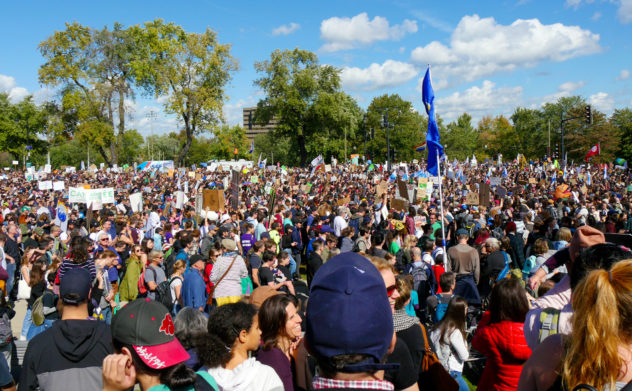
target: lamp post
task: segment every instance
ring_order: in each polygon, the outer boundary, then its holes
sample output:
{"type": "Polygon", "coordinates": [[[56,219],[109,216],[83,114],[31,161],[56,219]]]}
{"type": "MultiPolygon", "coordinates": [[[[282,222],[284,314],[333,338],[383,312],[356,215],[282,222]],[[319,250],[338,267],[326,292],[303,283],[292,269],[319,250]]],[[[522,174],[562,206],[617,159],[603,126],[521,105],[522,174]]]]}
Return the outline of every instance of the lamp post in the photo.
{"type": "Polygon", "coordinates": [[[367,120],[367,116],[368,115],[364,114],[362,123],[364,132],[364,161],[366,164],[367,158],[367,150],[366,146],[367,138],[367,129],[366,124],[367,120]]]}
{"type": "Polygon", "coordinates": [[[387,143],[387,169],[389,173],[391,170],[390,147],[390,129],[393,125],[389,123],[388,116],[388,112],[384,113],[382,119],[382,124],[385,129],[386,129],[387,135],[386,139],[387,143]]]}

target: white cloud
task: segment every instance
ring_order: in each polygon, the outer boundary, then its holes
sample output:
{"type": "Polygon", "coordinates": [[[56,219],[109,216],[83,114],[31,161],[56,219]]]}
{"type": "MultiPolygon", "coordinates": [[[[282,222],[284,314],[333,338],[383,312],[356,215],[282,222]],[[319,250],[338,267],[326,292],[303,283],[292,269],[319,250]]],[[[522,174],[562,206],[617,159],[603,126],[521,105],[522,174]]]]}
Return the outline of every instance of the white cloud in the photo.
{"type": "MultiPolygon", "coordinates": [[[[615,3],[618,7],[617,16],[621,23],[626,24],[632,21],[632,0],[609,0],[610,3],[615,3]]],[[[595,0],[566,0],[566,6],[571,7],[577,10],[579,6],[584,1],[587,3],[593,3],[595,0]]],[[[598,12],[593,15],[593,20],[595,20],[596,15],[598,20],[602,13],[598,12]]]]}
{"type": "Polygon", "coordinates": [[[619,76],[615,79],[618,80],[626,80],[628,79],[630,75],[630,71],[626,69],[622,69],[624,70],[621,70],[619,76]]]}
{"type": "Polygon", "coordinates": [[[563,92],[567,92],[569,93],[578,89],[584,86],[586,82],[582,81],[578,81],[580,82],[567,82],[562,84],[558,87],[558,91],[563,92]]]}
{"type": "Polygon", "coordinates": [[[552,103],[557,102],[560,98],[565,97],[573,96],[573,92],[581,88],[585,85],[585,81],[579,81],[577,82],[566,82],[559,85],[556,92],[552,94],[546,95],[542,97],[534,98],[533,101],[539,101],[539,104],[537,105],[533,103],[534,107],[540,107],[547,103],[552,103]]]}
{"type": "Polygon", "coordinates": [[[623,24],[628,23],[632,21],[632,0],[621,0],[620,2],[620,6],[617,12],[619,19],[623,24]]]}
{"type": "Polygon", "coordinates": [[[299,29],[300,25],[297,23],[292,22],[286,25],[282,25],[274,29],[273,29],[272,33],[274,36],[281,35],[289,35],[293,33],[299,29]]]}
{"type": "Polygon", "coordinates": [[[610,113],[614,108],[614,102],[615,104],[614,98],[607,93],[603,92],[597,92],[599,93],[589,96],[589,103],[599,110],[606,113],[610,113]]]}
{"type": "Polygon", "coordinates": [[[343,68],[341,78],[343,87],[352,90],[374,90],[401,85],[414,78],[418,73],[417,69],[411,64],[392,60],[386,60],[383,64],[373,63],[368,68],[347,67],[343,68]]]}
{"type": "Polygon", "coordinates": [[[475,122],[485,115],[509,114],[522,99],[524,89],[520,86],[495,88],[495,83],[485,79],[480,87],[474,86],[462,92],[456,92],[449,96],[437,99],[435,107],[437,112],[447,121],[453,120],[463,113],[466,112],[472,116],[475,122]]]}
{"type": "Polygon", "coordinates": [[[361,13],[351,18],[347,17],[332,17],[321,22],[321,39],[327,42],[320,49],[329,52],[350,49],[360,46],[365,46],[377,41],[394,40],[399,40],[407,34],[418,32],[417,22],[406,19],[401,24],[391,26],[386,18],[379,16],[375,16],[371,21],[366,13],[361,13]]]}
{"type": "Polygon", "coordinates": [[[16,81],[13,77],[0,74],[0,92],[7,93],[9,98],[9,102],[16,103],[24,99],[29,94],[27,89],[16,85],[16,81]]]}
{"type": "Polygon", "coordinates": [[[596,21],[600,19],[602,17],[602,13],[600,12],[595,12],[591,18],[592,21],[596,21]]]}
{"type": "Polygon", "coordinates": [[[127,116],[125,125],[126,129],[136,129],[145,137],[152,135],[163,135],[172,132],[178,132],[181,127],[181,121],[174,115],[168,115],[164,113],[164,108],[157,103],[154,99],[143,103],[137,101],[125,100],[126,116],[127,116]]]}
{"type": "Polygon", "coordinates": [[[231,126],[236,125],[243,125],[243,108],[256,106],[257,100],[253,96],[258,94],[256,92],[244,99],[240,99],[235,102],[230,102],[224,105],[223,111],[224,117],[226,123],[231,126]]]}
{"type": "Polygon", "coordinates": [[[417,19],[418,19],[424,23],[429,25],[434,28],[444,32],[451,32],[454,28],[447,23],[441,20],[435,16],[431,15],[424,11],[418,10],[414,10],[410,13],[417,19]]]}
{"type": "Polygon", "coordinates": [[[481,18],[477,15],[463,17],[454,31],[447,46],[435,40],[423,47],[416,47],[411,54],[411,61],[418,65],[432,64],[436,75],[449,79],[451,84],[461,81],[472,81],[501,72],[509,72],[519,68],[535,67],[539,62],[550,61],[560,62],[576,57],[600,52],[599,35],[575,26],[566,26],[559,23],[544,26],[538,19],[523,20],[519,18],[510,25],[501,25],[492,18],[481,18]]]}

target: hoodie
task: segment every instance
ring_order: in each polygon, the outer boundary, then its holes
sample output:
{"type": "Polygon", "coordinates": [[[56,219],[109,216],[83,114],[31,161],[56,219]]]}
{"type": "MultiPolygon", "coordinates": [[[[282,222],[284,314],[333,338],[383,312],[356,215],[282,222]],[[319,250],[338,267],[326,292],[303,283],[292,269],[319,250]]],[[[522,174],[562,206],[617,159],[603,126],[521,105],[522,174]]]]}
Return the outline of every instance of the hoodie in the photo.
{"type": "Polygon", "coordinates": [[[102,389],[102,382],[101,369],[104,358],[113,352],[111,341],[110,327],[104,323],[91,320],[61,320],[55,322],[51,328],[46,330],[32,339],[29,343],[24,357],[19,386],[19,390],[56,390],[77,391],[102,389]]]}
{"type": "Polygon", "coordinates": [[[231,370],[220,367],[222,366],[208,369],[208,373],[215,379],[220,391],[284,391],[283,383],[273,368],[259,362],[254,358],[250,358],[231,370]]]}

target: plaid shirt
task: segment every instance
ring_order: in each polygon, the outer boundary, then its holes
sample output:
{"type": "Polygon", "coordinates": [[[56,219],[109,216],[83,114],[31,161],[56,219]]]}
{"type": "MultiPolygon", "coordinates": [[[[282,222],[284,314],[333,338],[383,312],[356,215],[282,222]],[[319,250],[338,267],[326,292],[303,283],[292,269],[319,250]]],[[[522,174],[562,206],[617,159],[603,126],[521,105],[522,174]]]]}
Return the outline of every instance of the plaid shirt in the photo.
{"type": "Polygon", "coordinates": [[[343,389],[347,388],[352,389],[378,390],[387,391],[394,391],[394,386],[390,382],[383,380],[340,380],[328,379],[316,376],[315,376],[312,384],[314,390],[329,389],[334,388],[343,389]]]}

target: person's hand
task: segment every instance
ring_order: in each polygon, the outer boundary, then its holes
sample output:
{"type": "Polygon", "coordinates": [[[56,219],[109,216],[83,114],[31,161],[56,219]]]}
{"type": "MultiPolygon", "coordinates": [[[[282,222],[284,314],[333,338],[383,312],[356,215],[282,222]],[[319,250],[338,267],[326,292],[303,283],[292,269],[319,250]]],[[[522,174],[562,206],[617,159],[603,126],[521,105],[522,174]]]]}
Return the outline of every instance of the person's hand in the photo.
{"type": "Polygon", "coordinates": [[[102,374],[103,384],[103,391],[120,391],[132,388],[136,382],[136,374],[135,369],[131,362],[131,360],[127,355],[121,354],[113,354],[106,356],[103,362],[102,374]]]}
{"type": "Polygon", "coordinates": [[[531,290],[535,291],[540,283],[541,283],[541,279],[537,272],[533,276],[529,278],[528,283],[531,290]]]}

